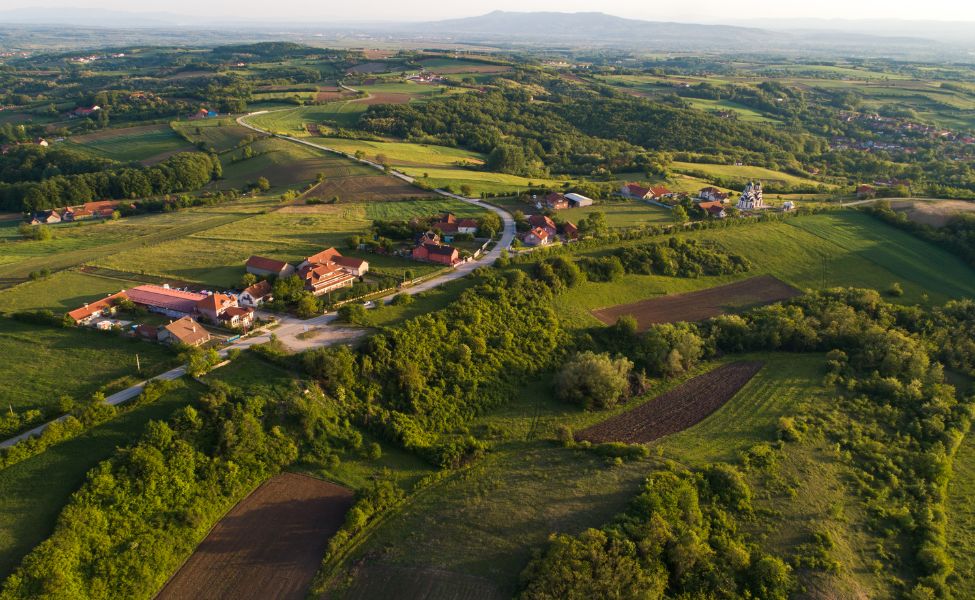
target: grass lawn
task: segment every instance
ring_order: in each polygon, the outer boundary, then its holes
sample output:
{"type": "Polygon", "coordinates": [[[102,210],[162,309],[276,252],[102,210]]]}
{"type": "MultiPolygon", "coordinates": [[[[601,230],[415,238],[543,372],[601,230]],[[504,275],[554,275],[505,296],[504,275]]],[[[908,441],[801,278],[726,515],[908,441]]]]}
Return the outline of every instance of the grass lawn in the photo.
{"type": "Polygon", "coordinates": [[[975,505],[971,502],[975,491],[975,438],[970,432],[962,442],[954,461],[952,478],[949,485],[948,508],[948,551],[955,564],[955,573],[949,580],[950,586],[958,597],[975,597],[975,505]]]}
{"type": "Polygon", "coordinates": [[[84,482],[87,473],[101,461],[111,457],[118,447],[128,446],[137,440],[150,420],[164,420],[179,408],[190,402],[193,392],[199,386],[178,380],[177,387],[152,404],[134,409],[109,422],[94,428],[80,436],[49,448],[45,452],[0,471],[0,580],[4,579],[31,549],[50,535],[57,517],[73,492],[84,482]]]}
{"type": "Polygon", "coordinates": [[[17,411],[36,409],[53,412],[56,408],[59,395],[67,394],[79,401],[87,400],[92,393],[101,389],[117,391],[174,365],[177,359],[171,350],[163,346],[120,337],[86,329],[67,329],[34,325],[4,318],[0,320],[0,352],[4,357],[6,367],[0,371],[0,407],[5,410],[10,407],[17,411]],[[136,353],[141,361],[142,373],[136,371],[136,353]]]}
{"type": "Polygon", "coordinates": [[[74,270],[68,270],[56,273],[46,278],[21,284],[9,289],[0,291],[0,313],[12,313],[21,311],[46,309],[58,314],[81,307],[84,303],[96,300],[139,283],[130,280],[99,276],[74,270]]]}
{"type": "Polygon", "coordinates": [[[792,185],[805,185],[814,186],[825,185],[817,181],[800,177],[783,172],[755,166],[741,166],[673,161],[672,168],[677,171],[691,172],[720,177],[725,179],[732,178],[743,180],[759,180],[766,184],[777,183],[792,185]]]}
{"type": "Polygon", "coordinates": [[[221,158],[223,162],[223,178],[211,185],[216,188],[225,189],[231,188],[242,189],[262,176],[268,179],[272,187],[277,190],[299,187],[303,184],[314,181],[319,173],[323,173],[330,178],[364,175],[375,175],[377,171],[335,154],[284,140],[269,138],[264,138],[253,143],[250,147],[255,155],[251,158],[244,159],[241,151],[223,154],[221,158]]]}
{"type": "Polygon", "coordinates": [[[455,190],[459,190],[462,185],[469,185],[472,189],[472,193],[476,195],[482,192],[494,193],[517,192],[524,191],[530,188],[543,186],[553,188],[561,189],[567,180],[521,177],[521,176],[468,169],[460,167],[403,167],[398,169],[406,174],[417,178],[438,188],[450,187],[455,190]]]}
{"type": "Polygon", "coordinates": [[[360,150],[364,152],[367,159],[375,161],[379,155],[384,155],[391,166],[449,166],[459,162],[482,163],[484,158],[481,154],[461,149],[444,146],[403,142],[383,142],[327,137],[317,137],[310,140],[349,154],[353,154],[360,150]]]}
{"type": "Polygon", "coordinates": [[[125,162],[136,161],[155,162],[175,152],[196,150],[166,124],[102,130],[94,133],[72,137],[67,144],[91,155],[125,162]]]}
{"type": "Polygon", "coordinates": [[[351,100],[347,100],[316,105],[273,111],[248,118],[248,122],[256,126],[276,133],[297,134],[308,134],[304,124],[330,123],[341,127],[348,128],[354,127],[359,115],[367,110],[367,104],[351,100]]]}
{"type": "Polygon", "coordinates": [[[694,108],[706,111],[731,111],[737,114],[739,119],[743,122],[766,123],[781,123],[778,119],[770,118],[755,110],[743,105],[727,100],[719,100],[692,98],[683,98],[694,108]]]}
{"type": "MultiPolygon", "coordinates": [[[[556,301],[560,311],[569,321],[579,326],[596,325],[596,321],[588,310],[632,302],[662,294],[675,294],[707,288],[755,275],[770,274],[800,289],[819,289],[823,287],[850,286],[886,290],[895,282],[900,282],[904,290],[904,296],[892,300],[905,303],[927,302],[938,304],[950,299],[975,296],[975,281],[972,270],[948,252],[860,213],[846,211],[789,219],[783,222],[748,225],[681,234],[686,237],[712,241],[725,251],[746,256],[754,264],[750,271],[741,275],[691,279],[644,275],[627,275],[612,283],[585,283],[559,296],[556,301]]],[[[593,254],[610,252],[604,249],[593,254]]]]}
{"type": "Polygon", "coordinates": [[[231,118],[220,118],[192,121],[177,121],[170,125],[191,139],[194,143],[203,142],[207,148],[219,153],[232,149],[248,139],[253,139],[259,136],[256,132],[240,126],[231,118]]]}
{"type": "Polygon", "coordinates": [[[568,209],[556,213],[559,218],[578,224],[581,219],[594,212],[602,212],[606,218],[606,222],[609,227],[629,227],[641,225],[668,225],[673,223],[673,216],[670,210],[641,202],[629,201],[606,201],[589,207],[568,209]]]}
{"type": "MultiPolygon", "coordinates": [[[[168,242],[135,249],[97,261],[99,266],[227,287],[235,285],[244,273],[244,264],[248,257],[255,254],[290,261],[298,261],[323,249],[334,246],[351,255],[358,255],[373,262],[372,255],[345,251],[350,235],[367,233],[374,219],[401,220],[430,216],[449,211],[461,217],[476,217],[484,213],[483,209],[462,202],[446,199],[392,202],[356,203],[289,207],[283,210],[238,219],[168,242]]],[[[376,257],[375,266],[385,271],[398,272],[409,269],[418,275],[431,271],[433,267],[401,259],[376,257]]]]}

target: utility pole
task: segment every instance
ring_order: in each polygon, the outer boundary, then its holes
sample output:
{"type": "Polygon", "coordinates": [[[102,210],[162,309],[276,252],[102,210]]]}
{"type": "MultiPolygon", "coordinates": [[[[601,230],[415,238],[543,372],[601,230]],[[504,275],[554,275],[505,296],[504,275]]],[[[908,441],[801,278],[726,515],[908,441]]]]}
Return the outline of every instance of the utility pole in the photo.
{"type": "Polygon", "coordinates": [[[141,366],[140,359],[138,353],[136,355],[137,368],[137,372],[140,372],[141,374],[141,366]]]}

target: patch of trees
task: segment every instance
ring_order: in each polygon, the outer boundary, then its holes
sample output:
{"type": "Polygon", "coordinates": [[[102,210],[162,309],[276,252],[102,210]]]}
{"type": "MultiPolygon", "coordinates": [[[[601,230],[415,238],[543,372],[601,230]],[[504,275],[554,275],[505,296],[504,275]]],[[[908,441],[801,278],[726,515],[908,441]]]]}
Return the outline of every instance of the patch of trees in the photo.
{"type": "Polygon", "coordinates": [[[680,470],[656,472],[649,477],[641,494],[634,499],[627,510],[602,529],[589,529],[577,536],[562,534],[553,535],[545,551],[534,558],[522,574],[520,598],[524,600],[579,600],[593,598],[762,598],[768,600],[785,600],[796,586],[790,567],[781,560],[748,543],[737,522],[751,514],[751,490],[739,471],[727,465],[714,465],[697,472],[680,470]]]}
{"type": "Polygon", "coordinates": [[[130,167],[66,175],[54,174],[37,181],[0,184],[0,210],[15,212],[28,212],[68,206],[105,198],[116,199],[132,199],[155,195],[197,190],[222,174],[222,167],[218,158],[212,154],[194,153],[178,153],[155,166],[134,168],[130,167]]]}
{"type": "Polygon", "coordinates": [[[337,416],[334,402],[317,393],[303,395],[294,390],[264,388],[247,392],[217,387],[202,396],[196,404],[179,409],[168,422],[151,422],[139,442],[96,467],[66,505],[51,537],[35,548],[6,582],[0,597],[6,600],[21,598],[77,597],[98,598],[151,598],[223,514],[249,491],[305,452],[308,458],[355,444],[349,429],[337,416]]]}
{"type": "Polygon", "coordinates": [[[746,272],[750,267],[749,261],[742,255],[724,253],[695,240],[683,240],[672,236],[667,242],[656,242],[634,246],[622,247],[614,253],[627,273],[646,274],[655,274],[667,276],[690,277],[723,275],[746,272]]]}
{"type": "Polygon", "coordinates": [[[556,394],[562,399],[582,406],[587,409],[600,409],[611,408],[620,402],[625,402],[631,395],[633,388],[631,377],[633,363],[624,357],[613,358],[607,354],[599,354],[589,351],[583,351],[567,361],[555,379],[556,394]]]}

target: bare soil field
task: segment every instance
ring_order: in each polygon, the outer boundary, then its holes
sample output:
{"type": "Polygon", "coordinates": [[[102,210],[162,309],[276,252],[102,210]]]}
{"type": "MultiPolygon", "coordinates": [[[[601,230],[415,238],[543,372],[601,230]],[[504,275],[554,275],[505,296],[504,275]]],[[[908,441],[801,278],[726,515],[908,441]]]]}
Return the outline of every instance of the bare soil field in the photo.
{"type": "Polygon", "coordinates": [[[355,100],[355,102],[368,105],[381,104],[404,104],[408,103],[413,99],[412,95],[407,93],[387,92],[370,92],[369,96],[363,99],[355,100]]]}
{"type": "Polygon", "coordinates": [[[353,492],[346,488],[310,477],[291,473],[283,473],[266,482],[236,506],[221,520],[158,595],[157,600],[266,598],[303,600],[319,567],[330,537],[338,530],[353,502],[353,492]]]}
{"type": "Polygon", "coordinates": [[[784,300],[800,295],[800,291],[770,275],[765,275],[747,279],[729,284],[683,294],[663,296],[644,300],[634,303],[592,310],[592,314],[599,320],[607,324],[614,324],[620,316],[631,315],[636,317],[640,331],[646,330],[652,324],[702,320],[737,310],[784,300]]]}
{"type": "Polygon", "coordinates": [[[975,202],[960,200],[926,201],[895,201],[891,203],[891,208],[897,212],[905,213],[911,221],[935,227],[943,227],[953,217],[961,213],[975,213],[975,202]]]}
{"type": "Polygon", "coordinates": [[[577,439],[598,443],[609,442],[647,443],[668,435],[682,431],[704,420],[727,402],[755,375],[760,371],[764,363],[760,361],[740,361],[725,365],[692,379],[640,406],[583,430],[576,435],[577,439]]]}
{"type": "Polygon", "coordinates": [[[303,198],[307,199],[311,198],[329,200],[337,196],[340,202],[347,202],[397,200],[412,198],[429,197],[433,195],[394,177],[378,174],[368,176],[332,177],[307,192],[303,198]]]}

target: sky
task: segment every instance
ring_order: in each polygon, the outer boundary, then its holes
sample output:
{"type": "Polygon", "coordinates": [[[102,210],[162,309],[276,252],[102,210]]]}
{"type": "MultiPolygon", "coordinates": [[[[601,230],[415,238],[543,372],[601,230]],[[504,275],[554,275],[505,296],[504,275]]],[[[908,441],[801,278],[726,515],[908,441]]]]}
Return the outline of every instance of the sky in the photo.
{"type": "Polygon", "coordinates": [[[57,6],[138,12],[164,12],[178,14],[212,16],[232,14],[238,17],[259,18],[266,16],[268,21],[297,21],[305,18],[320,21],[420,21],[480,15],[494,10],[579,12],[597,11],[629,18],[694,22],[714,22],[769,18],[881,19],[960,21],[975,21],[975,2],[968,0],[822,0],[809,1],[787,0],[617,0],[465,0],[370,0],[366,2],[349,2],[345,0],[282,0],[270,4],[263,0],[168,0],[164,3],[142,3],[122,0],[0,0],[0,10],[57,6]]]}

